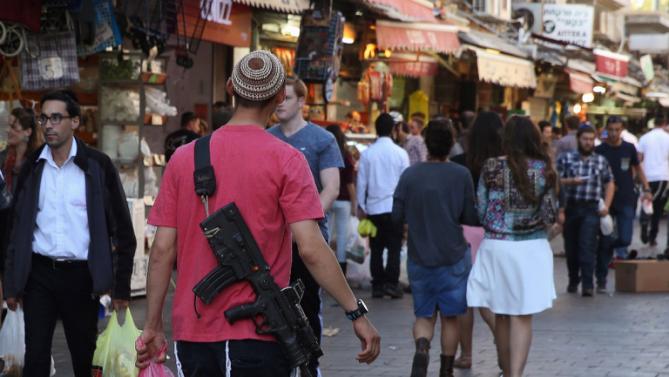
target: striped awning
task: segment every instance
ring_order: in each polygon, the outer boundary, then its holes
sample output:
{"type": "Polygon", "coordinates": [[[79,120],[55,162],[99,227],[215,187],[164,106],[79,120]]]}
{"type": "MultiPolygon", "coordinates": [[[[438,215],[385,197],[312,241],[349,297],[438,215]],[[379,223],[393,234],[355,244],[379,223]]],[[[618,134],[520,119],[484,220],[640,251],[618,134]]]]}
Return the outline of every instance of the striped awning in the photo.
{"type": "Polygon", "coordinates": [[[430,1],[424,0],[363,0],[363,2],[372,8],[385,14],[390,18],[405,21],[435,21],[435,16],[433,12],[434,6],[430,1]]]}
{"type": "Polygon", "coordinates": [[[460,45],[457,35],[457,27],[451,25],[424,23],[407,23],[384,21],[376,21],[376,32],[378,47],[382,49],[401,50],[417,52],[420,51],[432,51],[449,54],[457,51],[460,45]]]}
{"type": "Polygon", "coordinates": [[[525,88],[535,88],[537,83],[534,64],[532,61],[516,57],[495,52],[491,52],[472,46],[466,45],[462,47],[475,52],[477,59],[477,67],[479,80],[496,84],[502,86],[525,88]]]}
{"type": "Polygon", "coordinates": [[[234,2],[247,5],[252,7],[269,9],[281,12],[296,14],[302,13],[306,10],[310,9],[310,0],[234,0],[234,2]]]}

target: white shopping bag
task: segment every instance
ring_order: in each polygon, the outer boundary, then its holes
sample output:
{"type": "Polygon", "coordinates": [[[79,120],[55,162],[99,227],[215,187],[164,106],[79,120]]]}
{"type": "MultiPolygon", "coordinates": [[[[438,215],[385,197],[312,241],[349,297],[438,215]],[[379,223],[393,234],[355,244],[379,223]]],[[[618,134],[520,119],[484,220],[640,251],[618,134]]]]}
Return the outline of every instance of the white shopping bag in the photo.
{"type": "Polygon", "coordinates": [[[0,375],[15,376],[21,376],[24,363],[25,347],[25,332],[23,311],[20,307],[14,311],[8,310],[5,320],[0,329],[0,359],[5,363],[0,375]]]}

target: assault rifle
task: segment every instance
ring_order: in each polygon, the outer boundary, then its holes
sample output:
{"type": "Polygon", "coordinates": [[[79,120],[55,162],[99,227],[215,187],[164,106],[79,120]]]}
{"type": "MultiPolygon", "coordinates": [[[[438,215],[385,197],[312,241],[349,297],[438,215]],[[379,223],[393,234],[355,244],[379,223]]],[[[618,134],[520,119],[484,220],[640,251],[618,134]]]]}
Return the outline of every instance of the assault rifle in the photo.
{"type": "Polygon", "coordinates": [[[255,324],[257,333],[273,335],[282,346],[292,368],[299,367],[302,376],[311,377],[307,367],[310,360],[324,355],[300,305],[304,289],[304,284],[300,281],[281,290],[269,272],[269,267],[264,259],[258,246],[235,203],[230,203],[205,219],[200,225],[219,264],[193,288],[193,292],[206,304],[210,303],[221,290],[235,282],[246,280],[250,282],[257,297],[256,301],[225,310],[224,315],[231,324],[243,318],[250,318],[255,324]],[[257,322],[260,315],[262,322],[257,322]]]}

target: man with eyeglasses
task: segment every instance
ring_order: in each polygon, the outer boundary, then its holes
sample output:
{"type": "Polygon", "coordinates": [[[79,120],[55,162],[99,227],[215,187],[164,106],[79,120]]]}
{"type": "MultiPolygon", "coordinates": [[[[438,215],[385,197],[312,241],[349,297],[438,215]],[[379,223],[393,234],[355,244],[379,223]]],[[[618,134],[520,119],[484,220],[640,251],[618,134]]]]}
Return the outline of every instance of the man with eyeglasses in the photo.
{"type": "Polygon", "coordinates": [[[49,93],[40,98],[41,114],[38,119],[47,144],[36,151],[21,169],[17,186],[10,242],[7,251],[4,281],[4,290],[9,309],[13,311],[22,304],[25,320],[25,358],[24,377],[46,377],[50,375],[52,338],[57,319],[62,321],[72,360],[74,377],[90,377],[96,342],[99,295],[111,292],[114,309],[121,310],[128,306],[130,284],[136,241],[126,200],[118,173],[109,157],[87,146],[72,135],[80,123],[80,109],[75,94],[62,90],[49,93]]]}

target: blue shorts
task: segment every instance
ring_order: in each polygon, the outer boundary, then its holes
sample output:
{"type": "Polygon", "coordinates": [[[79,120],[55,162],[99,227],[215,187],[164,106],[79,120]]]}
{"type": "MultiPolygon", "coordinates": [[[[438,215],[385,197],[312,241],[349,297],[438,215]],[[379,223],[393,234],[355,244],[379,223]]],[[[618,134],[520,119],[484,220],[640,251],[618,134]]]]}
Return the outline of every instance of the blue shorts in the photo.
{"type": "Polygon", "coordinates": [[[463,314],[467,311],[466,292],[468,276],[471,269],[471,256],[469,248],[460,262],[449,266],[429,267],[421,266],[408,259],[407,268],[414,304],[414,312],[416,317],[432,318],[437,310],[444,316],[454,316],[463,314]]]}

